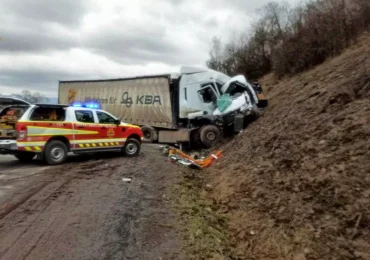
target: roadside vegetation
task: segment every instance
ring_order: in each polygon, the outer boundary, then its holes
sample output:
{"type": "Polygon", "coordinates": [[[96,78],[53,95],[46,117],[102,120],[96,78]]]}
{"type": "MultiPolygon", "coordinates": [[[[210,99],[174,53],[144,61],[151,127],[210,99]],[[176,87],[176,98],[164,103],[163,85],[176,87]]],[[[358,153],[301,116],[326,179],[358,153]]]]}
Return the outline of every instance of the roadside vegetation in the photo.
{"type": "Polygon", "coordinates": [[[358,156],[366,155],[368,142],[364,135],[354,135],[349,131],[366,129],[366,106],[369,95],[370,77],[367,57],[370,20],[370,0],[317,0],[310,1],[293,8],[286,4],[271,2],[259,11],[259,18],[246,32],[225,43],[219,37],[214,37],[207,66],[230,75],[243,74],[250,80],[262,79],[268,97],[272,97],[270,106],[263,117],[243,134],[224,147],[225,157],[204,171],[184,171],[183,181],[176,189],[178,200],[177,207],[183,220],[193,259],[368,259],[369,212],[364,203],[368,197],[367,179],[364,174],[368,165],[359,163],[364,157],[353,157],[353,148],[358,146],[358,156]],[[340,201],[337,191],[342,191],[347,200],[340,201]],[[351,138],[353,147],[348,143],[344,137],[351,138]],[[366,180],[363,185],[359,185],[358,179],[366,180]],[[347,169],[346,164],[357,170],[347,169]],[[347,118],[343,122],[336,118],[347,118]],[[338,137],[343,132],[343,140],[338,137]],[[340,162],[343,168],[337,169],[340,162]],[[344,53],[336,59],[332,58],[344,53]]]}
{"type": "Polygon", "coordinates": [[[349,46],[357,41],[358,37],[370,27],[370,1],[366,0],[311,0],[294,8],[285,3],[271,2],[258,11],[259,19],[244,33],[225,43],[215,35],[210,52],[210,58],[207,62],[208,67],[230,75],[243,74],[250,79],[257,79],[273,71],[276,77],[290,76],[308,69],[323,62],[330,57],[336,56],[349,46]]]}
{"type": "Polygon", "coordinates": [[[200,196],[201,193],[205,192],[205,185],[201,176],[202,172],[184,169],[180,171],[184,176],[182,181],[175,187],[174,192],[176,199],[177,197],[176,206],[178,214],[184,225],[179,227],[185,236],[185,241],[187,241],[188,255],[189,259],[230,259],[232,254],[228,240],[228,230],[226,217],[218,213],[216,209],[212,207],[212,203],[205,198],[205,196],[200,196]]]}

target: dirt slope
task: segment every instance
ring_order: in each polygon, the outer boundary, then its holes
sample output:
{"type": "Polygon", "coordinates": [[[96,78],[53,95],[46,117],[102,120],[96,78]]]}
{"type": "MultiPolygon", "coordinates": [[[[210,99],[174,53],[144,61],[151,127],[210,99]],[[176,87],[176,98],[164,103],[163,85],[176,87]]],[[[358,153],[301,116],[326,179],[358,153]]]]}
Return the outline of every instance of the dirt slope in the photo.
{"type": "Polygon", "coordinates": [[[206,171],[207,182],[212,184],[213,190],[207,194],[213,202],[229,219],[230,240],[235,248],[235,255],[242,259],[370,259],[370,35],[365,35],[356,45],[347,50],[341,55],[310,71],[278,82],[270,75],[261,81],[270,100],[270,106],[263,116],[225,147],[225,156],[206,171]]]}

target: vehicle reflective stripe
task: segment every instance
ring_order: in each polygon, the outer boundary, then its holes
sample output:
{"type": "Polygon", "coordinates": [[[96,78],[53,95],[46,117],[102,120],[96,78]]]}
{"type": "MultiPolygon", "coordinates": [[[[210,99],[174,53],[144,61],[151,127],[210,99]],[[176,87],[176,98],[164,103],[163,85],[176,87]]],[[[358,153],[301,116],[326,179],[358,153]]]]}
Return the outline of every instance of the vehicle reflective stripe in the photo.
{"type": "Polygon", "coordinates": [[[40,152],[42,151],[42,148],[38,146],[26,146],[22,147],[19,148],[23,148],[21,150],[29,151],[40,152]]]}
{"type": "Polygon", "coordinates": [[[141,128],[139,126],[126,123],[118,125],[121,127],[139,128],[141,128]]]}
{"type": "Polygon", "coordinates": [[[48,127],[44,127],[28,126],[27,129],[27,135],[30,136],[43,136],[62,135],[68,135],[72,134],[79,135],[90,135],[97,134],[100,132],[96,131],[79,130],[73,129],[54,128],[48,127]]]}
{"type": "Polygon", "coordinates": [[[80,140],[75,140],[69,142],[72,144],[89,143],[98,143],[115,142],[124,142],[128,139],[126,138],[117,138],[113,139],[96,139],[80,140]]]}
{"type": "Polygon", "coordinates": [[[19,147],[34,146],[45,146],[46,142],[44,141],[42,142],[17,142],[17,146],[19,147]]]}
{"type": "Polygon", "coordinates": [[[123,146],[124,142],[123,143],[115,142],[112,142],[108,143],[92,143],[78,144],[78,147],[81,148],[89,148],[93,149],[91,148],[108,147],[119,147],[123,146]]]}

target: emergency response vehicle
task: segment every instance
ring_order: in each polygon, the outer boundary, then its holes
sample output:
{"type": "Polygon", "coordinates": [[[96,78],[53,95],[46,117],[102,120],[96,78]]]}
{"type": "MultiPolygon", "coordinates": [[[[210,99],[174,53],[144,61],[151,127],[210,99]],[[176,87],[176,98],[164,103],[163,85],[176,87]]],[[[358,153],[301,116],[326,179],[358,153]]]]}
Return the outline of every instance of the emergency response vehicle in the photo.
{"type": "Polygon", "coordinates": [[[98,104],[85,104],[61,105],[39,104],[30,104],[22,100],[9,98],[4,98],[0,97],[0,103],[8,105],[0,112],[1,125],[0,128],[0,154],[12,154],[21,161],[29,161],[36,157],[44,161],[50,165],[62,164],[66,159],[69,152],[76,154],[115,151],[119,151],[128,156],[135,156],[139,154],[143,137],[140,127],[131,124],[123,123],[110,113],[100,109],[98,104]]]}

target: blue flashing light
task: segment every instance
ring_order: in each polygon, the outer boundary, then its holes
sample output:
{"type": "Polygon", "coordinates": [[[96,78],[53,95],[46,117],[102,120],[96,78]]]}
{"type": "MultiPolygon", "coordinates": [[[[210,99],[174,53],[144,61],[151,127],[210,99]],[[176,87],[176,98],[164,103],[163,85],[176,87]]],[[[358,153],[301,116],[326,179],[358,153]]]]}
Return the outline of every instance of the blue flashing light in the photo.
{"type": "Polygon", "coordinates": [[[98,109],[100,108],[100,104],[96,103],[90,103],[86,104],[78,103],[74,103],[70,106],[75,107],[84,107],[94,109],[98,109]]]}
{"type": "Polygon", "coordinates": [[[100,108],[99,104],[93,103],[89,103],[91,104],[86,104],[86,107],[89,108],[96,109],[100,108]]]}
{"type": "Polygon", "coordinates": [[[72,107],[82,107],[82,104],[78,103],[74,103],[73,102],[72,107]]]}

